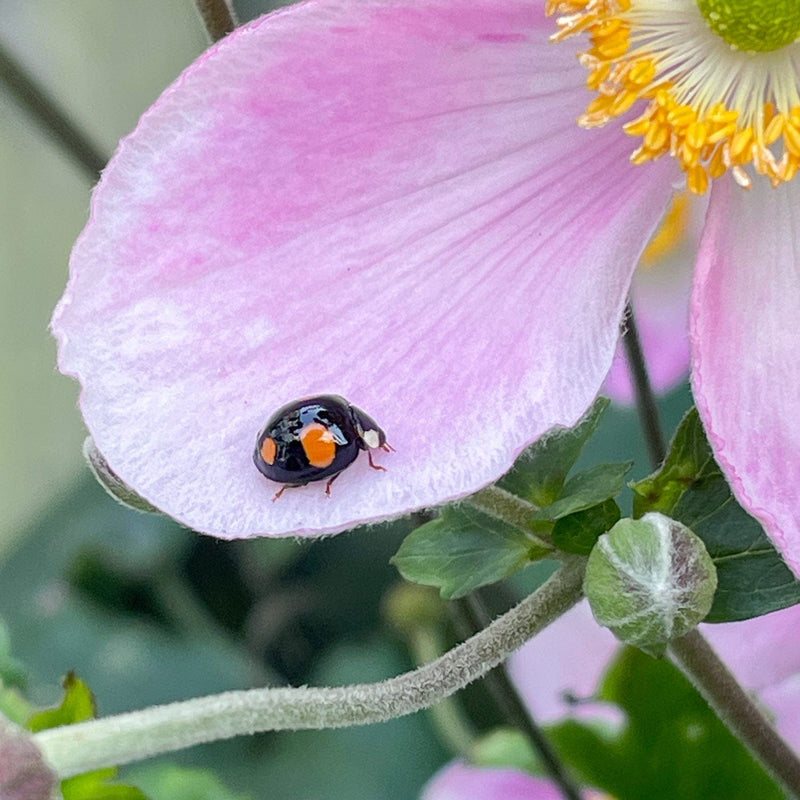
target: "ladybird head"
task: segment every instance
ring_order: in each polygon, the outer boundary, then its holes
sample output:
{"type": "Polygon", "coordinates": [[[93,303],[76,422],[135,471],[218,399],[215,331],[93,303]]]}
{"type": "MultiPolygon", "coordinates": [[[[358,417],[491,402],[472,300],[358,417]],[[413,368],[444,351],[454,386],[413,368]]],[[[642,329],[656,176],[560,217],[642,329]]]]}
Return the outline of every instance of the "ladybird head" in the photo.
{"type": "Polygon", "coordinates": [[[351,412],[359,438],[359,444],[364,449],[374,449],[379,447],[386,448],[386,436],[384,432],[370,416],[355,406],[350,406],[351,412]]]}

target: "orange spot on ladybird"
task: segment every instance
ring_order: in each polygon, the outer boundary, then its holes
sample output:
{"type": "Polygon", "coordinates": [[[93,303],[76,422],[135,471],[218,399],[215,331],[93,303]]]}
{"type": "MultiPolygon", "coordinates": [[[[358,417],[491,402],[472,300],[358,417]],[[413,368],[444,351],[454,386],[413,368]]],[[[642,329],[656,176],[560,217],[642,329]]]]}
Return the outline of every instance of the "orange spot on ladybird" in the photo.
{"type": "Polygon", "coordinates": [[[299,438],[309,463],[313,466],[319,468],[325,468],[333,462],[336,454],[336,442],[330,430],[320,423],[310,423],[300,431],[299,438]]]}
{"type": "Polygon", "coordinates": [[[271,465],[274,463],[276,455],[277,449],[275,441],[272,438],[268,437],[263,440],[260,451],[261,456],[266,464],[271,465]]]}

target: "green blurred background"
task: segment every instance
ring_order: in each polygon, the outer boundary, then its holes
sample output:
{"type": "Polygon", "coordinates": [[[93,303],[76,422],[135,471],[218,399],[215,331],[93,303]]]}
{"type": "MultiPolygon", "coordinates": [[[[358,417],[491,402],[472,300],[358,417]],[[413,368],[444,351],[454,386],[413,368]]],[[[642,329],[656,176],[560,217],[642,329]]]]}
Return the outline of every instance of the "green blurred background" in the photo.
{"type": "MultiPolygon", "coordinates": [[[[65,284],[70,247],[86,221],[92,181],[0,86],[0,317],[2,457],[0,471],[0,619],[8,631],[10,652],[28,676],[27,695],[40,704],[58,701],[60,676],[72,668],[91,685],[104,714],[216,691],[275,683],[332,684],[386,678],[413,666],[405,646],[381,620],[381,597],[399,578],[388,562],[412,522],[363,529],[316,543],[285,541],[220,542],[186,531],[164,519],[130,512],[111,501],[92,479],[80,455],[85,432],[76,407],[77,385],[56,373],[54,344],[48,333],[49,316],[65,284]]],[[[1,0],[0,40],[107,155],[160,93],[206,46],[205,34],[191,0],[1,0]]],[[[369,728],[266,735],[203,747],[124,770],[154,798],[285,798],[289,800],[415,798],[423,782],[449,757],[425,714],[369,728]],[[227,789],[212,779],[176,776],[169,763],[210,767],[227,789]]],[[[614,409],[583,461],[636,459],[635,478],[648,472],[633,411],[614,409]]],[[[479,688],[468,694],[474,719],[484,728],[501,720],[479,688]]],[[[665,420],[672,430],[690,401],[685,387],[664,401],[665,420]]],[[[237,3],[242,21],[270,8],[265,3],[237,3]]],[[[530,569],[510,582],[520,595],[536,581],[530,569]]]]}

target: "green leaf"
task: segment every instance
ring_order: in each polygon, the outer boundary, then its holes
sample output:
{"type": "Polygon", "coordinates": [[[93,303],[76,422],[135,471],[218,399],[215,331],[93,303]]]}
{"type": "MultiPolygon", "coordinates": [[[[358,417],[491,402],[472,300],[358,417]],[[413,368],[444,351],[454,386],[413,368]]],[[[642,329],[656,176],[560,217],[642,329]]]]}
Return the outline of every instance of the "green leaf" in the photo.
{"type": "Polygon", "coordinates": [[[115,778],[118,771],[115,767],[92,772],[66,779],[61,784],[61,790],[64,800],[147,800],[146,796],[139,789],[132,786],[108,783],[106,782],[115,778]]]}
{"type": "MultiPolygon", "coordinates": [[[[96,715],[96,706],[94,696],[87,684],[70,671],[63,680],[64,698],[59,706],[35,713],[29,718],[26,727],[34,732],[93,719],[96,715]]],[[[61,793],[64,800],[147,800],[144,794],[134,787],[108,783],[115,778],[118,771],[116,766],[79,775],[63,780],[61,784],[61,793]]]]}
{"type": "Polygon", "coordinates": [[[800,602],[800,582],[796,579],[773,546],[760,524],[737,503],[719,467],[715,462],[696,409],[691,409],[684,418],[671,444],[669,453],[662,468],[651,476],[633,484],[635,514],[639,516],[647,511],[658,510],[683,523],[703,540],[717,569],[718,589],[706,622],[723,622],[747,619],[781,609],[800,602]]]}
{"type": "Polygon", "coordinates": [[[12,656],[10,637],[7,629],[4,623],[0,620],[0,686],[9,687],[24,688],[27,682],[27,677],[25,669],[21,663],[12,656]]]}
{"type": "Polygon", "coordinates": [[[554,521],[571,514],[591,508],[617,495],[622,489],[625,477],[632,467],[633,461],[597,465],[570,478],[564,486],[558,499],[548,506],[542,508],[533,515],[536,519],[554,521]]]}
{"type": "Polygon", "coordinates": [[[152,800],[249,800],[249,795],[234,792],[223,784],[214,772],[207,769],[193,768],[166,763],[141,768],[136,776],[137,782],[145,788],[152,800]]]}
{"type": "Polygon", "coordinates": [[[782,793],[736,738],[731,734],[693,687],[669,661],[654,659],[632,648],[625,648],[607,675],[599,692],[599,699],[614,703],[625,712],[626,722],[615,736],[603,733],[575,721],[560,724],[549,731],[562,758],[580,771],[585,782],[624,800],[704,800],[711,797],[732,800],[782,800],[782,793]]]}
{"type": "Polygon", "coordinates": [[[460,505],[444,509],[440,517],[419,527],[406,538],[391,561],[408,581],[439,587],[442,598],[453,599],[464,596],[480,586],[495,582],[520,569],[532,560],[549,554],[533,542],[529,533],[469,506],[460,505]]]}
{"type": "Polygon", "coordinates": [[[553,528],[551,536],[554,545],[560,550],[581,555],[589,555],[600,535],[610,530],[621,517],[620,508],[612,498],[606,501],[558,519],[553,528]]]}
{"type": "Polygon", "coordinates": [[[28,729],[34,732],[88,720],[96,717],[96,708],[94,698],[91,691],[86,683],[77,678],[73,672],[68,672],[63,681],[64,697],[60,705],[54,708],[43,710],[32,715],[27,722],[28,729]]]}
{"type": "Polygon", "coordinates": [[[523,452],[519,457],[511,471],[502,478],[498,485],[540,506],[545,506],[554,502],[560,495],[568,474],[586,443],[598,427],[600,420],[611,402],[603,397],[597,399],[592,407],[577,425],[570,429],[558,427],[551,430],[523,452]]]}

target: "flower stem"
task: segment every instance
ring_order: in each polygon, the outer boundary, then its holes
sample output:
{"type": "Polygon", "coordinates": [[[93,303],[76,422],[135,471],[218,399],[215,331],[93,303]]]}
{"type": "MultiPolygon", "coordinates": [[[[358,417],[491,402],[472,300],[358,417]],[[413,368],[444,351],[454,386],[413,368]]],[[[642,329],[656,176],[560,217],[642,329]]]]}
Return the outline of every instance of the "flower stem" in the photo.
{"type": "Polygon", "coordinates": [[[234,12],[230,4],[224,0],[195,0],[196,7],[201,17],[207,32],[212,42],[218,41],[234,30],[238,23],[234,12]]]}
{"type": "Polygon", "coordinates": [[[683,671],[726,725],[743,743],[758,762],[795,798],[800,798],[800,760],[791,748],[784,742],[699,632],[695,630],[671,643],[670,649],[673,656],[679,663],[683,671]]]}
{"type": "Polygon", "coordinates": [[[652,467],[656,469],[664,460],[666,453],[666,444],[660,422],[656,399],[649,377],[632,306],[629,301],[626,311],[626,328],[623,339],[635,388],[636,404],[652,467]]]}
{"type": "MultiPolygon", "coordinates": [[[[486,686],[503,715],[510,724],[525,734],[540,757],[546,771],[567,800],[582,800],[581,792],[572,780],[551,744],[525,706],[510,679],[503,663],[486,674],[483,679],[486,686]]],[[[489,613],[483,601],[480,590],[476,591],[454,604],[457,616],[461,618],[464,627],[472,632],[487,628],[491,623],[489,613]]]]}
{"type": "Polygon", "coordinates": [[[92,182],[96,182],[108,159],[101,151],[77,125],[70,120],[66,113],[47,92],[43,90],[9,52],[0,43],[0,86],[8,90],[18,102],[85,172],[92,182]]]}
{"type": "MultiPolygon", "coordinates": [[[[464,757],[469,754],[474,743],[474,731],[470,722],[456,699],[448,696],[432,706],[429,710],[430,717],[439,737],[455,757],[464,757]]],[[[445,648],[442,644],[441,638],[432,627],[418,629],[409,636],[409,644],[416,662],[421,664],[433,660],[439,656],[445,648]]]]}
{"type": "MultiPolygon", "coordinates": [[[[781,738],[697,629],[671,643],[670,650],[678,665],[733,734],[745,745],[756,760],[795,798],[800,799],[800,760],[794,752],[781,738]]],[[[655,396],[649,380],[632,309],[629,302],[627,314],[628,325],[624,340],[635,384],[637,406],[653,469],[657,468],[664,459],[666,448],[659,421],[655,396]]]]}
{"type": "Polygon", "coordinates": [[[426,666],[379,683],[327,688],[270,688],[228,692],[48,730],[36,734],[34,738],[52,769],[62,778],[109,766],[119,765],[198,744],[267,730],[332,728],[367,724],[399,717],[428,707],[484,675],[525,642],[576,603],[580,599],[586,559],[571,557],[542,587],[477,634],[426,666]]]}

